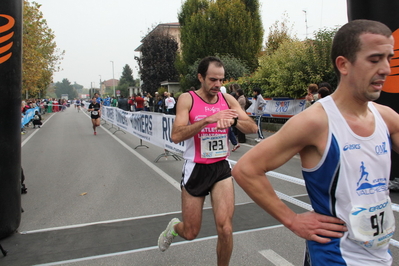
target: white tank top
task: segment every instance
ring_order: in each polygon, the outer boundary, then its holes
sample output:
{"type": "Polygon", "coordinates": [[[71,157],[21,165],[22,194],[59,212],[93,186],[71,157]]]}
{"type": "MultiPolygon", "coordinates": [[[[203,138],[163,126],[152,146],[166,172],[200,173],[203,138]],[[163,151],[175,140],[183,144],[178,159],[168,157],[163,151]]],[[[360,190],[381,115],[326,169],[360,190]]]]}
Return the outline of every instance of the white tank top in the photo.
{"type": "Polygon", "coordinates": [[[355,134],[351,129],[330,96],[317,101],[324,107],[328,117],[329,129],[328,139],[325,151],[321,160],[317,166],[311,169],[303,169],[303,174],[311,202],[315,212],[340,218],[346,223],[348,230],[342,238],[335,239],[326,245],[319,244],[312,241],[307,241],[307,253],[309,265],[391,265],[393,259],[388,252],[389,241],[395,231],[395,221],[392,210],[388,187],[390,172],[390,154],[391,148],[389,132],[385,123],[371,101],[368,105],[369,109],[373,114],[375,121],[375,130],[369,137],[362,137],[355,134]]]}

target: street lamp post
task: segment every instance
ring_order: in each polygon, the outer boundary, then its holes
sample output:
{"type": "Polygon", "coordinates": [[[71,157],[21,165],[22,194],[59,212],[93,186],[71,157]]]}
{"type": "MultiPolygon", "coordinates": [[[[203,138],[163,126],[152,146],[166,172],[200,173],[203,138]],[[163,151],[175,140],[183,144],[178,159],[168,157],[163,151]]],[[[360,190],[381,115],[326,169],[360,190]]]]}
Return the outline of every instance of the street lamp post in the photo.
{"type": "Polygon", "coordinates": [[[114,71],[114,61],[109,61],[112,62],[112,66],[113,80],[113,93],[114,97],[116,97],[115,92],[115,86],[114,71]]]}

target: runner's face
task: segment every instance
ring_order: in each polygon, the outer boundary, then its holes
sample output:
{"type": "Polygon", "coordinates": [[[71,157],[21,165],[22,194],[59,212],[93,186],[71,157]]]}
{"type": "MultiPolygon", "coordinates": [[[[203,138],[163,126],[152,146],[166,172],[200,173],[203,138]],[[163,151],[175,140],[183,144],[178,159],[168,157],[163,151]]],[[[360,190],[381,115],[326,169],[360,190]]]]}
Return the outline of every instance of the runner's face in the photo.
{"type": "Polygon", "coordinates": [[[382,88],[386,78],[390,73],[390,61],[393,55],[394,41],[393,37],[386,37],[382,35],[368,33],[360,35],[361,49],[356,56],[356,61],[352,64],[348,62],[348,71],[347,73],[350,86],[356,89],[357,96],[363,100],[372,101],[379,98],[382,88]]]}
{"type": "Polygon", "coordinates": [[[215,96],[219,91],[220,93],[220,88],[224,79],[224,76],[225,72],[223,67],[219,67],[214,63],[210,63],[208,68],[207,73],[205,78],[200,75],[202,74],[198,74],[198,77],[202,85],[202,90],[203,88],[204,92],[211,96],[215,96]]]}

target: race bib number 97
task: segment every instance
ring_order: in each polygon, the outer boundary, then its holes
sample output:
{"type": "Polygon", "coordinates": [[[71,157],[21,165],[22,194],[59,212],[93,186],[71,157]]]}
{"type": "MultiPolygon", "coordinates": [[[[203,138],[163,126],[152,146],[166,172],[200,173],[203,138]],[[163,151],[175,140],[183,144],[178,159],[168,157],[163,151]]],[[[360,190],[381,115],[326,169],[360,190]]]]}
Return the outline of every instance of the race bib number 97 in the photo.
{"type": "Polygon", "coordinates": [[[366,248],[377,249],[389,244],[389,242],[392,237],[395,230],[395,220],[392,209],[390,200],[389,198],[385,200],[371,205],[355,206],[352,209],[350,217],[350,224],[351,231],[349,237],[358,244],[366,248]]]}
{"type": "Polygon", "coordinates": [[[228,152],[227,138],[227,134],[222,135],[202,136],[201,137],[201,157],[204,158],[216,158],[223,157],[227,156],[228,152]]]}

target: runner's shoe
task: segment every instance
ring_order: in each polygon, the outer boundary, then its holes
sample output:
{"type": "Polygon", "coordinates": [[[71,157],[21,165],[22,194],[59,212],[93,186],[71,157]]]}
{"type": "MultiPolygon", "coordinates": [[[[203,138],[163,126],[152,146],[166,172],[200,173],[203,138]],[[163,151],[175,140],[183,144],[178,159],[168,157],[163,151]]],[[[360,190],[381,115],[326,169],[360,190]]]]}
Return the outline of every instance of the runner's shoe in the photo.
{"type": "Polygon", "coordinates": [[[240,144],[238,144],[234,146],[232,150],[232,152],[236,151],[239,147],[240,149],[240,144]]]}
{"type": "Polygon", "coordinates": [[[178,235],[174,230],[174,225],[180,223],[180,220],[177,218],[173,218],[169,223],[165,230],[160,234],[158,241],[158,245],[159,249],[163,252],[167,250],[171,244],[174,238],[174,237],[178,235]]]}
{"type": "Polygon", "coordinates": [[[94,135],[96,135],[96,131],[94,131],[94,135]]]}

